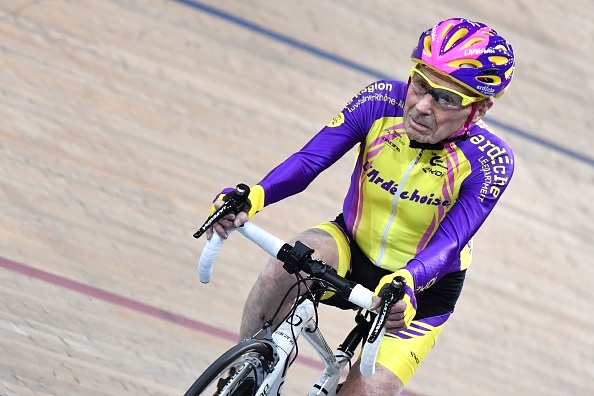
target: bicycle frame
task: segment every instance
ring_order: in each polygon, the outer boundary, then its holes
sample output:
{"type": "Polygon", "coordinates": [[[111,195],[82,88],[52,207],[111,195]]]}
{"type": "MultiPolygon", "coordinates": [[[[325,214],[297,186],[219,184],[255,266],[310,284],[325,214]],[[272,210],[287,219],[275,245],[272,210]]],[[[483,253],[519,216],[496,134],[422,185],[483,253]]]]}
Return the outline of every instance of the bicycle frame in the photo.
{"type": "Polygon", "coordinates": [[[329,346],[315,320],[315,310],[314,303],[308,299],[304,299],[296,308],[294,313],[290,314],[272,334],[270,340],[276,351],[278,358],[273,371],[267,376],[255,395],[279,395],[285,380],[285,376],[299,337],[303,335],[319,356],[325,366],[321,375],[310,391],[309,396],[327,395],[334,396],[339,382],[342,370],[350,361],[350,357],[345,353],[339,350],[335,354],[329,346]]]}

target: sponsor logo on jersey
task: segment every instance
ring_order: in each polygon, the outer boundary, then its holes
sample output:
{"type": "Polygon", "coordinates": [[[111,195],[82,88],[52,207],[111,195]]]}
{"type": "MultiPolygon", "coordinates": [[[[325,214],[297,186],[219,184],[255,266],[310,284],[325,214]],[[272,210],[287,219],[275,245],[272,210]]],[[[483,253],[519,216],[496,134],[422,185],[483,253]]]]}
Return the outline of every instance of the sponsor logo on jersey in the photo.
{"type": "Polygon", "coordinates": [[[448,169],[447,168],[444,164],[443,166],[444,160],[440,157],[442,156],[437,155],[434,153],[432,153],[432,157],[429,162],[431,166],[436,166],[444,169],[448,169]]]}
{"type": "Polygon", "coordinates": [[[382,177],[379,170],[372,168],[368,162],[364,168],[368,182],[377,186],[393,195],[399,194],[398,195],[400,199],[407,200],[421,204],[446,207],[451,205],[451,201],[435,195],[435,193],[423,194],[418,188],[411,191],[407,190],[399,190],[399,185],[392,179],[389,180],[382,177]]]}
{"type": "Polygon", "coordinates": [[[337,127],[343,124],[345,119],[344,120],[344,116],[342,112],[341,112],[331,120],[327,125],[329,127],[337,127]]]}
{"type": "Polygon", "coordinates": [[[382,139],[383,140],[385,145],[398,152],[402,152],[401,151],[400,147],[392,141],[392,140],[385,136],[383,136],[382,139]]]}
{"type": "Polygon", "coordinates": [[[483,184],[479,192],[479,199],[482,201],[489,196],[494,198],[498,198],[502,190],[507,184],[511,175],[507,173],[509,165],[513,164],[513,160],[509,156],[505,148],[500,147],[480,134],[470,137],[470,142],[477,146],[478,149],[485,154],[478,159],[484,176],[483,184]]]}
{"type": "Polygon", "coordinates": [[[442,157],[432,152],[432,156],[429,162],[430,166],[422,168],[423,172],[429,174],[433,175],[437,177],[442,177],[446,175],[447,171],[447,166],[444,165],[444,161],[442,157]]]}
{"type": "Polygon", "coordinates": [[[367,102],[376,101],[381,101],[389,103],[389,104],[403,108],[404,104],[403,100],[398,101],[394,98],[389,96],[387,92],[393,91],[394,87],[392,83],[379,81],[369,85],[358,93],[352,100],[347,103],[346,108],[349,112],[354,112],[358,107],[367,102]]]}

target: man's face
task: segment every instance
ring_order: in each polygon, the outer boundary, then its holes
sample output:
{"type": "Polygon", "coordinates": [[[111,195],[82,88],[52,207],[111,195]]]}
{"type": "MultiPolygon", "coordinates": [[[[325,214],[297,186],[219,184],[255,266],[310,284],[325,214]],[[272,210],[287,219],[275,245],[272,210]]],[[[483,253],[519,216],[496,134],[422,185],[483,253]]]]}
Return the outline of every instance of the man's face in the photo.
{"type": "MultiPolygon", "coordinates": [[[[417,94],[411,85],[408,89],[404,109],[404,125],[405,131],[410,139],[422,143],[437,143],[449,137],[459,131],[470,115],[472,106],[468,105],[459,109],[451,109],[438,107],[432,95],[428,93],[422,94],[417,94]]],[[[471,92],[446,77],[439,74],[426,67],[420,69],[429,80],[435,84],[458,91],[469,96],[474,96],[471,92]]]]}

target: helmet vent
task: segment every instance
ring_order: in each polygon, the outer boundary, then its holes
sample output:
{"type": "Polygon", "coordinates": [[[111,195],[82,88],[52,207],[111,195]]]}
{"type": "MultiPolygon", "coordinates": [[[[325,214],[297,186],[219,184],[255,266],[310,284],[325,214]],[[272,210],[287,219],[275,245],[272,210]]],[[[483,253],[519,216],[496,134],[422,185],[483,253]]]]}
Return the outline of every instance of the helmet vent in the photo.
{"type": "Polygon", "coordinates": [[[465,49],[479,43],[483,42],[484,40],[485,39],[476,37],[467,41],[462,47],[464,49],[465,49]]]}
{"type": "Polygon", "coordinates": [[[449,50],[454,46],[468,34],[468,29],[464,28],[457,30],[449,39],[444,47],[444,52],[449,50]]]}
{"type": "Polygon", "coordinates": [[[478,68],[482,67],[482,63],[479,61],[475,59],[459,59],[448,62],[447,65],[455,69],[460,68],[478,68]]]}
{"type": "Polygon", "coordinates": [[[432,54],[431,45],[431,36],[426,36],[424,40],[424,51],[430,58],[432,54]]]}
{"type": "Polygon", "coordinates": [[[501,84],[501,78],[498,76],[490,76],[486,75],[488,76],[478,76],[476,77],[477,81],[479,81],[484,84],[493,85],[497,86],[501,84]]]}
{"type": "Polygon", "coordinates": [[[501,56],[489,56],[489,61],[496,65],[503,65],[507,63],[508,62],[508,58],[501,56]]]}

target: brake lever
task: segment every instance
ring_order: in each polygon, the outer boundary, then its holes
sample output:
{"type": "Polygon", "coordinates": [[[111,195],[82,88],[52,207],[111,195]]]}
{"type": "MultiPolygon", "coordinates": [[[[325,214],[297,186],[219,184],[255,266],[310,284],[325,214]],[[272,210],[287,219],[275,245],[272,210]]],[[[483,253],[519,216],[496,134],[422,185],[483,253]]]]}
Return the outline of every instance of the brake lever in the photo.
{"type": "Polygon", "coordinates": [[[198,238],[204,234],[209,228],[221,219],[230,213],[237,214],[243,211],[248,212],[251,208],[251,204],[248,198],[251,189],[246,185],[242,183],[243,184],[238,184],[234,190],[223,197],[224,204],[209,216],[205,222],[193,235],[194,238],[198,238]]]}
{"type": "Polygon", "coordinates": [[[381,294],[382,304],[379,310],[378,315],[377,325],[371,330],[368,338],[368,342],[371,343],[375,342],[387,322],[388,314],[393,304],[403,298],[406,281],[402,276],[396,276],[388,286],[381,294]]]}

